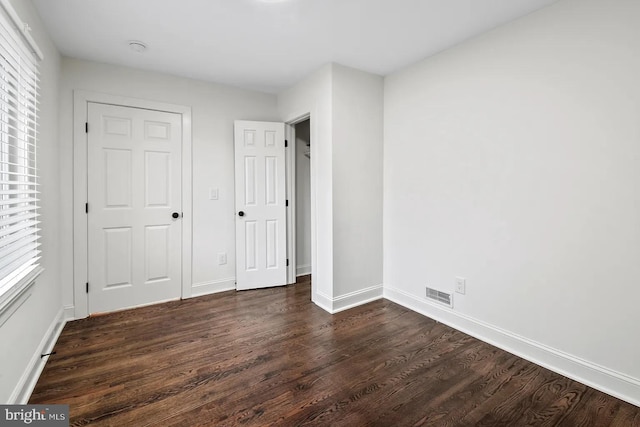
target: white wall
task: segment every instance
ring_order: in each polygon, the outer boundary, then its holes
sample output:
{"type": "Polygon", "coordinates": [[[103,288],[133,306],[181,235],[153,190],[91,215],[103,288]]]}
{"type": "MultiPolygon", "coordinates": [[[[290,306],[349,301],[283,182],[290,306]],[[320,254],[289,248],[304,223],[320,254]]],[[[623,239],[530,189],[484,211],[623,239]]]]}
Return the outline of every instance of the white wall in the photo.
{"type": "Polygon", "coordinates": [[[488,334],[498,344],[640,405],[640,342],[637,338],[640,294],[640,166],[640,2],[633,0],[565,0],[385,78],[384,239],[384,273],[385,295],[478,335],[488,334]],[[467,278],[467,295],[454,295],[454,313],[424,303],[425,285],[453,292],[455,275],[467,278]]]}
{"type": "MultiPolygon", "coordinates": [[[[182,105],[192,107],[193,179],[193,277],[194,295],[234,287],[235,271],[235,217],[234,198],[233,121],[237,119],[273,121],[277,119],[276,100],[275,95],[243,90],[227,86],[127,68],[68,58],[62,60],[62,74],[60,88],[60,131],[62,166],[61,184],[63,188],[72,188],[73,179],[72,170],[72,122],[73,90],[78,89],[182,105]],[[227,252],[227,265],[218,266],[217,254],[221,252],[227,252]],[[209,191],[211,187],[219,189],[219,200],[209,200],[209,191]]],[[[72,271],[72,192],[63,193],[62,249],[64,296],[65,305],[73,306],[72,271]]]]}
{"type": "Polygon", "coordinates": [[[334,268],[334,298],[345,299],[340,303],[345,307],[352,303],[382,296],[382,253],[383,161],[383,77],[335,64],[333,70],[333,180],[334,268]]]}
{"type": "Polygon", "coordinates": [[[312,301],[329,311],[335,312],[382,296],[382,126],[383,78],[336,64],[328,64],[295,86],[278,95],[278,107],[281,119],[288,122],[309,113],[311,114],[311,177],[312,243],[312,301]]]}
{"type": "Polygon", "coordinates": [[[2,347],[0,354],[0,403],[22,402],[28,395],[35,379],[29,376],[37,373],[46,359],[41,360],[40,355],[46,348],[49,337],[61,326],[62,312],[62,303],[59,276],[59,203],[60,189],[59,185],[58,138],[58,84],[60,68],[60,55],[50,39],[30,1],[22,0],[13,0],[12,3],[20,18],[32,28],[31,34],[42,51],[45,59],[40,64],[39,116],[40,115],[37,158],[40,176],[40,200],[42,257],[41,264],[45,269],[32,288],[31,294],[26,300],[0,327],[0,340],[2,347]]]}
{"type": "Polygon", "coordinates": [[[311,273],[311,205],[310,158],[304,155],[310,150],[310,120],[306,120],[295,125],[296,137],[295,181],[296,225],[296,275],[306,275],[311,273]]]}

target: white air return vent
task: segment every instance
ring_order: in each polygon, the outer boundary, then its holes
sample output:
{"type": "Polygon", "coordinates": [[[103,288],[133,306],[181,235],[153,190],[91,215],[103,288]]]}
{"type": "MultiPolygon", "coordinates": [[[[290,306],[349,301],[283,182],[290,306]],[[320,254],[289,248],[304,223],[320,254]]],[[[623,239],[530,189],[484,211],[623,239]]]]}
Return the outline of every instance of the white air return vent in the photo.
{"type": "Polygon", "coordinates": [[[432,288],[426,287],[426,298],[434,302],[445,305],[453,309],[453,295],[449,293],[443,292],[432,288]]]}

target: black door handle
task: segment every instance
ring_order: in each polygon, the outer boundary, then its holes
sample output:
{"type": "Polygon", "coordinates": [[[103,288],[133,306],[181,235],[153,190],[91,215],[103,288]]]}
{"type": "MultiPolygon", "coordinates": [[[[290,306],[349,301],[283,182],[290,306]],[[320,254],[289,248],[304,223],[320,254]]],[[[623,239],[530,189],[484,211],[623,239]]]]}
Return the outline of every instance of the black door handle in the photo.
{"type": "Polygon", "coordinates": [[[238,214],[241,218],[242,217],[245,215],[244,211],[239,211],[238,214]]]}
{"type": "Polygon", "coordinates": [[[172,214],[172,218],[176,219],[180,217],[180,214],[177,212],[173,212],[172,214]]]}

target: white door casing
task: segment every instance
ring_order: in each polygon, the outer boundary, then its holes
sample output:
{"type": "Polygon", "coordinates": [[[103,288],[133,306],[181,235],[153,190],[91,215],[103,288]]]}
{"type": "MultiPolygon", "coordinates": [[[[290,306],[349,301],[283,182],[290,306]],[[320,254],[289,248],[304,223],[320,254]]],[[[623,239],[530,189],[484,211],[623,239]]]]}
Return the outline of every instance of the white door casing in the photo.
{"type": "Polygon", "coordinates": [[[295,284],[297,279],[296,272],[297,261],[296,256],[296,190],[295,192],[296,184],[295,180],[296,174],[296,139],[295,126],[290,124],[285,124],[285,140],[292,142],[285,151],[286,161],[285,159],[286,171],[286,189],[288,205],[286,210],[287,218],[287,226],[286,230],[287,238],[287,258],[289,261],[287,268],[287,284],[295,284]]]}
{"type": "Polygon", "coordinates": [[[181,298],[181,168],[182,120],[179,114],[89,102],[88,107],[88,121],[90,129],[87,139],[88,179],[88,251],[89,313],[105,312],[181,298]]]}
{"type": "Polygon", "coordinates": [[[284,123],[243,121],[236,121],[234,125],[235,169],[236,238],[236,290],[243,290],[285,285],[287,280],[286,249],[286,223],[285,148],[284,123]]]}

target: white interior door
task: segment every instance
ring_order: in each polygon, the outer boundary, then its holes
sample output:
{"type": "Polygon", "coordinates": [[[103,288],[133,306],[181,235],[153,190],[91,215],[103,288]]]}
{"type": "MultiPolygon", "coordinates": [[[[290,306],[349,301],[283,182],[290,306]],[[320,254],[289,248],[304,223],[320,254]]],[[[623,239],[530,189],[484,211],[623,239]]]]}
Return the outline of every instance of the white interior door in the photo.
{"type": "Polygon", "coordinates": [[[242,290],[285,285],[287,269],[286,248],[286,227],[285,146],[284,123],[236,121],[234,128],[235,152],[236,247],[236,273],[237,289],[242,290]]]}
{"type": "Polygon", "coordinates": [[[88,103],[88,299],[89,313],[106,312],[179,298],[181,294],[181,118],[179,114],[95,103],[88,103]]]}

